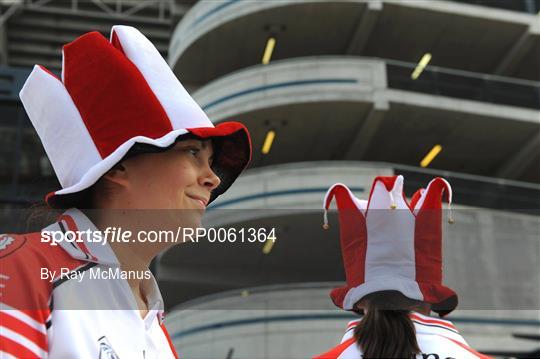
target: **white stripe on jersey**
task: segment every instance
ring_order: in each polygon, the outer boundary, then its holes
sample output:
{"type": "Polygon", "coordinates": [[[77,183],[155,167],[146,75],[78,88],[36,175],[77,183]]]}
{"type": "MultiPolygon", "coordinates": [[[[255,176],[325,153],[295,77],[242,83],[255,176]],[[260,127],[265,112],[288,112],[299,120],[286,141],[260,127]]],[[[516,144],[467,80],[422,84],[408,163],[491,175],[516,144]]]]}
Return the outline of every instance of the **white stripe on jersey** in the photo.
{"type": "Polygon", "coordinates": [[[25,313],[19,310],[13,308],[4,303],[0,303],[0,312],[6,314],[19,320],[25,323],[29,326],[38,331],[46,335],[46,328],[45,324],[39,322],[31,317],[25,313]]]}
{"type": "Polygon", "coordinates": [[[0,336],[3,336],[23,346],[37,355],[38,357],[43,358],[47,357],[47,352],[41,348],[32,341],[24,336],[5,327],[0,326],[0,336]]]}
{"type": "Polygon", "coordinates": [[[16,357],[6,352],[0,350],[0,359],[16,359],[16,357]]]}

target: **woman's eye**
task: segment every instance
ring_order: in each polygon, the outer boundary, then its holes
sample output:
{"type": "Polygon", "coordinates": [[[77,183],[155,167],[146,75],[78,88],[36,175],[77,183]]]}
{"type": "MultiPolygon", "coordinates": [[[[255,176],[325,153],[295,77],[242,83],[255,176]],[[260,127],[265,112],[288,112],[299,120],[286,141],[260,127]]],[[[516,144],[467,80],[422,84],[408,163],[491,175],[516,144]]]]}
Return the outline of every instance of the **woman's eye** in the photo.
{"type": "Polygon", "coordinates": [[[189,148],[187,149],[191,154],[196,155],[200,152],[200,149],[196,148],[189,148]]]}

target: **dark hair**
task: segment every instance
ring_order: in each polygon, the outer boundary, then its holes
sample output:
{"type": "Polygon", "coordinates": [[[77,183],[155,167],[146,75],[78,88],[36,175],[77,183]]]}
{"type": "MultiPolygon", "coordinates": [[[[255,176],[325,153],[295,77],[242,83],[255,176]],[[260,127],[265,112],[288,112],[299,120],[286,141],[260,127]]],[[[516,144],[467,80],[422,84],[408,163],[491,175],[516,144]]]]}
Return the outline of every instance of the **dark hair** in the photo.
{"type": "Polygon", "coordinates": [[[398,291],[381,291],[367,295],[354,305],[356,306],[361,302],[365,310],[365,314],[354,330],[354,336],[358,345],[362,351],[364,359],[377,358],[414,358],[420,351],[416,337],[415,327],[409,316],[410,309],[424,304],[423,302],[410,299],[406,297],[398,291]]]}
{"type": "Polygon", "coordinates": [[[28,208],[26,208],[22,211],[21,215],[24,221],[24,232],[27,233],[39,231],[46,226],[50,224],[55,221],[60,213],[60,211],[55,209],[51,208],[43,201],[31,204],[28,208]]]}

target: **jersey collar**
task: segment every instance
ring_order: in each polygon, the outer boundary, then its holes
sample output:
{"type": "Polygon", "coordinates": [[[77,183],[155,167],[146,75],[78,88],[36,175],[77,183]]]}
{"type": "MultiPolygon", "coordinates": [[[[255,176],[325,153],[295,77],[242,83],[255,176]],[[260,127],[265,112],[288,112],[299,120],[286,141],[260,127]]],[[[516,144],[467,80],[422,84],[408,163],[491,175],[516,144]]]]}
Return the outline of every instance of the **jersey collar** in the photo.
{"type": "MultiPolygon", "coordinates": [[[[75,208],[71,208],[58,217],[56,222],[43,229],[42,232],[47,231],[50,233],[55,232],[64,234],[68,231],[85,234],[80,236],[80,241],[71,241],[63,240],[58,243],[64,250],[74,258],[83,261],[116,267],[120,266],[118,259],[109,244],[102,241],[98,241],[92,234],[100,231],[83,212],[75,208]]],[[[161,325],[163,320],[164,304],[159,288],[153,275],[152,274],[150,279],[145,279],[142,283],[148,305],[149,313],[154,311],[161,325]]],[[[154,316],[149,314],[145,320],[146,327],[149,327],[154,316]]]]}
{"type": "MultiPolygon", "coordinates": [[[[42,233],[47,231],[51,237],[54,233],[67,233],[58,244],[69,254],[74,258],[79,260],[112,266],[119,266],[119,262],[110,245],[97,236],[101,233],[97,228],[83,212],[75,208],[71,208],[58,217],[56,222],[43,229],[42,233]],[[74,237],[73,233],[81,235],[74,237]],[[77,238],[74,242],[73,238],[77,238]]],[[[57,238],[60,238],[61,234],[57,234],[57,238]]]]}

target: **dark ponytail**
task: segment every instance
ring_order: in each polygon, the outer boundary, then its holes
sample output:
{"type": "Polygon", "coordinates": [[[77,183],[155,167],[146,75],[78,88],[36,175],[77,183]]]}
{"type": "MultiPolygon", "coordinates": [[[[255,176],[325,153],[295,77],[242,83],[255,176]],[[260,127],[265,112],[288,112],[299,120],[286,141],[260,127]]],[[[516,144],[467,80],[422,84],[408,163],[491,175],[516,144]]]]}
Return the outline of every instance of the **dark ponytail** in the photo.
{"type": "Polygon", "coordinates": [[[416,337],[415,327],[409,316],[410,309],[423,304],[422,302],[410,300],[397,291],[382,291],[365,296],[361,301],[362,306],[365,310],[365,314],[354,330],[354,336],[363,353],[363,359],[382,358],[414,358],[420,351],[416,337]]]}

